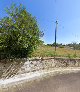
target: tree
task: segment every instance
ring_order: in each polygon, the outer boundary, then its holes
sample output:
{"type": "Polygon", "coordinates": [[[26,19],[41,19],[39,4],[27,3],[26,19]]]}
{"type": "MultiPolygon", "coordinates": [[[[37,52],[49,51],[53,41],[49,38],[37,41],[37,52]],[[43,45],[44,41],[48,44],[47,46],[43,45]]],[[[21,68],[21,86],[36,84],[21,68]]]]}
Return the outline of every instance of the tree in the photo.
{"type": "Polygon", "coordinates": [[[33,17],[30,13],[29,14],[26,10],[21,4],[18,6],[17,7],[14,3],[11,7],[6,9],[6,11],[8,15],[8,16],[1,19],[0,20],[0,59],[7,58],[21,58],[25,57],[30,56],[30,55],[35,48],[39,45],[40,42],[41,44],[40,36],[42,35],[41,31],[40,31],[36,20],[35,17],[33,17]]]}

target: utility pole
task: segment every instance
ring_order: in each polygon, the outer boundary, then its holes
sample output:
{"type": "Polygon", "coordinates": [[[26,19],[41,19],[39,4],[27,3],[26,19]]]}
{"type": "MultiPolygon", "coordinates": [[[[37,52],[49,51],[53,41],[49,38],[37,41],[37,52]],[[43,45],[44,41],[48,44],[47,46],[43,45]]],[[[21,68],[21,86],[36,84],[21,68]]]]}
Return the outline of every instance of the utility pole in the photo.
{"type": "Polygon", "coordinates": [[[56,24],[55,33],[55,52],[56,50],[56,42],[57,32],[57,28],[58,22],[56,20],[56,24]]]}

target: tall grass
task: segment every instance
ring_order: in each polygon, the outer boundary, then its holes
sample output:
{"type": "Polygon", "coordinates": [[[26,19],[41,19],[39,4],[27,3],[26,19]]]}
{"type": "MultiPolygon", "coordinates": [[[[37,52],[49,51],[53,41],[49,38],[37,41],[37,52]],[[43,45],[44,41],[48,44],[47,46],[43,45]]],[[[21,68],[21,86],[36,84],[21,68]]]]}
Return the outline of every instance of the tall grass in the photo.
{"type": "Polygon", "coordinates": [[[58,47],[55,53],[55,48],[50,46],[46,46],[44,45],[39,47],[38,48],[38,49],[32,53],[32,56],[35,57],[54,57],[54,56],[58,57],[62,57],[75,58],[77,57],[80,58],[80,50],[75,50],[68,48],[60,48],[58,47]]]}

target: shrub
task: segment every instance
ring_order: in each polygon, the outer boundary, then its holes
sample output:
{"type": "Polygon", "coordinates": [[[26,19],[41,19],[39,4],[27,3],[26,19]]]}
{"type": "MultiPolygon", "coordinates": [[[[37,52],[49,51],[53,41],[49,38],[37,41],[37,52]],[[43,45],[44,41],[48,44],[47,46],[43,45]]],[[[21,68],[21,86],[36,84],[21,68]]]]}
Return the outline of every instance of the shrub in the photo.
{"type": "Polygon", "coordinates": [[[41,43],[40,36],[42,35],[41,31],[40,31],[36,20],[35,17],[33,17],[30,13],[29,14],[26,10],[21,4],[18,6],[17,7],[14,3],[11,7],[6,9],[6,13],[7,11],[8,16],[1,19],[0,20],[0,59],[9,58],[23,58],[31,55],[31,54],[36,47],[41,43]]]}

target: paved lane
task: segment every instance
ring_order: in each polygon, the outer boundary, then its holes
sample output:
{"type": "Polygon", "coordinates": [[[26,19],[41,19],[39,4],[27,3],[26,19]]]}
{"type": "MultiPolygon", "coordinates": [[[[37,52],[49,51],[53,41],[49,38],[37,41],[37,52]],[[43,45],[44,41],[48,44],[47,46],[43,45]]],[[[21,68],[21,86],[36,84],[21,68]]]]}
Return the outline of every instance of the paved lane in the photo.
{"type": "Polygon", "coordinates": [[[45,79],[42,81],[37,83],[33,83],[33,86],[32,86],[28,88],[24,88],[22,92],[80,92],[80,73],[75,73],[77,74],[71,74],[61,75],[53,77],[46,79],[45,79]]]}
{"type": "Polygon", "coordinates": [[[9,90],[4,92],[80,92],[80,73],[70,73],[72,74],[68,74],[56,76],[44,79],[45,80],[38,81],[34,81],[31,83],[27,85],[27,83],[14,86],[13,88],[11,87],[7,89],[9,90]]]}

